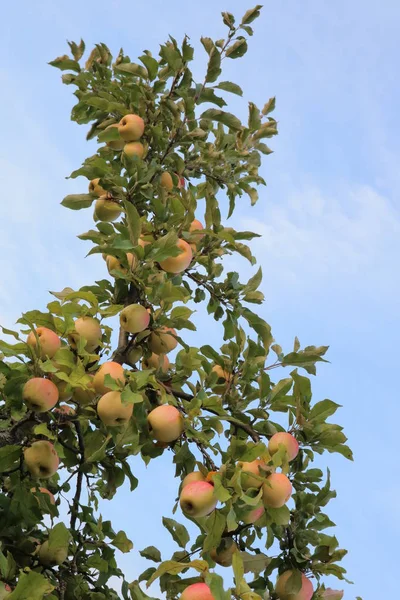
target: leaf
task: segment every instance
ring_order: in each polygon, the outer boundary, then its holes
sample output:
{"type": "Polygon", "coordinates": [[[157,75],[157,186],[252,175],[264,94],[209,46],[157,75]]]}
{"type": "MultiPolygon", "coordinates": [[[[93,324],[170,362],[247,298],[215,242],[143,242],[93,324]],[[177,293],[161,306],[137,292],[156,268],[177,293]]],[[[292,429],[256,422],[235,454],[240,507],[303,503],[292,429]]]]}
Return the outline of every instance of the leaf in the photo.
{"type": "Polygon", "coordinates": [[[39,573],[34,571],[30,571],[27,573],[21,571],[19,576],[17,585],[11,594],[7,595],[7,600],[41,600],[55,589],[53,585],[49,581],[49,580],[39,573]]]}
{"type": "Polygon", "coordinates": [[[291,388],[293,384],[292,378],[285,378],[277,383],[271,390],[268,399],[271,403],[281,397],[287,394],[291,388]]]}
{"type": "Polygon", "coordinates": [[[161,559],[161,554],[159,550],[153,546],[149,546],[139,552],[141,556],[142,556],[147,559],[151,560],[155,562],[161,562],[162,558],[161,559]]]}
{"type": "Polygon", "coordinates": [[[268,101],[264,106],[262,110],[262,114],[266,116],[268,114],[274,110],[276,105],[276,99],[277,98],[273,97],[268,100],[268,101]]]}
{"type": "Polygon", "coordinates": [[[143,398],[142,394],[137,392],[133,392],[129,387],[126,387],[121,394],[121,399],[124,404],[138,404],[143,402],[143,398]]]}
{"type": "Polygon", "coordinates": [[[159,66],[158,61],[154,58],[146,54],[139,57],[141,61],[145,66],[147,70],[148,76],[150,81],[154,80],[157,75],[159,66]]]}
{"type": "Polygon", "coordinates": [[[114,71],[126,73],[139,77],[146,79],[148,78],[148,74],[147,69],[142,66],[135,63],[121,63],[115,66],[114,71]]]}
{"type": "Polygon", "coordinates": [[[131,241],[133,246],[137,246],[139,238],[141,231],[141,225],[140,216],[135,206],[131,202],[125,201],[124,203],[129,232],[131,241]]]}
{"type": "Polygon", "coordinates": [[[78,210],[90,207],[95,199],[94,195],[88,194],[72,194],[65,197],[61,203],[61,205],[73,210],[78,210]]]}
{"type": "Polygon", "coordinates": [[[181,524],[174,520],[169,518],[163,517],[162,522],[164,526],[169,532],[174,540],[181,548],[185,548],[189,541],[190,541],[190,537],[185,527],[181,524]]]}
{"type": "Polygon", "coordinates": [[[210,83],[215,82],[218,78],[221,73],[221,53],[214,44],[211,50],[209,56],[210,56],[208,64],[207,69],[205,80],[210,83]]]}
{"type": "Polygon", "coordinates": [[[328,399],[326,399],[315,404],[311,410],[309,416],[308,420],[316,422],[321,423],[325,422],[327,418],[335,413],[337,409],[342,406],[328,399]]]}
{"type": "Polygon", "coordinates": [[[56,551],[60,549],[68,549],[68,547],[71,535],[64,523],[57,523],[50,532],[48,540],[49,544],[49,551],[56,551]]]}
{"type": "Polygon", "coordinates": [[[248,47],[247,42],[245,38],[240,38],[230,46],[228,48],[225,53],[226,57],[233,59],[239,58],[243,56],[247,51],[248,47]]]}
{"type": "Polygon", "coordinates": [[[260,16],[260,11],[262,7],[262,5],[256,5],[254,8],[247,10],[242,19],[241,24],[244,25],[250,24],[252,22],[257,18],[260,16]]]}
{"type": "Polygon", "coordinates": [[[342,600],[344,593],[343,591],[336,590],[330,589],[332,588],[327,588],[327,589],[323,591],[321,597],[320,595],[321,600],[342,600]]]}
{"type": "Polygon", "coordinates": [[[57,58],[50,62],[48,64],[59,69],[63,71],[66,70],[71,70],[79,73],[80,71],[80,67],[79,63],[75,61],[70,59],[67,55],[63,55],[63,56],[57,58]]]}
{"type": "Polygon", "coordinates": [[[17,467],[21,456],[21,447],[14,445],[7,445],[0,448],[0,466],[1,472],[5,472],[14,468],[17,467]]]}
{"type": "Polygon", "coordinates": [[[237,117],[230,113],[225,112],[221,110],[211,108],[207,110],[201,115],[200,119],[208,119],[214,121],[219,122],[234,130],[239,130],[243,127],[240,121],[237,117]]]}
{"type": "Polygon", "coordinates": [[[210,551],[213,548],[217,547],[219,544],[226,525],[226,517],[219,510],[214,510],[211,514],[207,519],[204,526],[207,532],[207,535],[204,542],[203,547],[204,552],[210,551]]]}
{"type": "Polygon", "coordinates": [[[146,587],[148,587],[158,578],[167,573],[174,575],[178,574],[182,571],[190,567],[196,570],[201,573],[204,573],[208,571],[208,562],[201,560],[194,560],[188,563],[181,562],[169,560],[162,563],[152,575],[146,583],[146,587]]]}
{"type": "Polygon", "coordinates": [[[246,551],[240,553],[243,563],[244,569],[244,573],[253,573],[257,576],[263,571],[264,571],[271,561],[269,557],[262,553],[254,554],[250,554],[246,551]]]}
{"type": "Polygon", "coordinates": [[[128,539],[125,532],[121,530],[122,531],[119,531],[115,537],[110,543],[124,553],[128,553],[133,549],[133,545],[132,541],[128,539]]]}
{"type": "Polygon", "coordinates": [[[129,586],[128,586],[132,600],[159,600],[154,598],[150,597],[143,592],[140,587],[138,582],[136,581],[130,583],[129,586]]]}
{"type": "Polygon", "coordinates": [[[268,513],[271,517],[274,523],[278,525],[288,525],[290,521],[290,509],[285,505],[279,508],[269,508],[268,513]]]}
{"type": "Polygon", "coordinates": [[[225,82],[220,82],[216,87],[215,85],[216,88],[241,96],[243,95],[243,92],[240,86],[234,83],[227,81],[223,81],[225,82]]]}

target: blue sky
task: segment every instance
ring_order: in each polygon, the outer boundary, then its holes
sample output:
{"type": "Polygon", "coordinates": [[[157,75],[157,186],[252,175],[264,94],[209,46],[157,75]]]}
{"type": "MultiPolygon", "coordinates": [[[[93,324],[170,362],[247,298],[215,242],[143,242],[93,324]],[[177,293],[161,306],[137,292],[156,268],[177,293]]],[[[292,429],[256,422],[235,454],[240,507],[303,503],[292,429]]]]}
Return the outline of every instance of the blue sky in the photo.
{"type": "MultiPolygon", "coordinates": [[[[253,246],[264,272],[263,290],[267,299],[260,312],[272,326],[276,340],[287,349],[297,334],[303,344],[330,344],[330,364],[322,366],[314,383],[315,399],[331,398],[344,406],[338,414],[356,456],[353,464],[340,457],[327,456],[338,498],[331,503],[331,518],[338,524],[336,535],[349,554],[344,563],[355,586],[343,585],[348,599],[360,594],[364,600],[389,596],[396,586],[396,540],[400,533],[397,440],[398,396],[395,382],[399,312],[400,218],[397,199],[399,194],[398,58],[399,2],[386,0],[384,8],[373,0],[303,0],[266,3],[245,59],[229,62],[224,79],[233,79],[245,90],[244,99],[234,99],[230,108],[244,117],[248,99],[260,105],[276,94],[280,135],[272,143],[275,153],[265,161],[264,174],[269,186],[260,191],[260,202],[251,212],[245,200],[239,207],[232,225],[261,232],[264,237],[253,246]]],[[[116,53],[121,45],[133,59],[147,48],[154,52],[169,33],[180,39],[186,32],[199,50],[200,34],[220,38],[225,32],[218,13],[226,9],[239,16],[251,5],[242,0],[164,1],[91,0],[62,3],[20,0],[2,7],[2,19],[6,26],[0,40],[1,122],[0,175],[2,193],[0,322],[10,327],[24,310],[44,307],[49,298],[45,291],[79,286],[104,276],[104,264],[97,256],[84,259],[88,246],[73,237],[91,227],[91,211],[75,213],[62,208],[59,203],[66,194],[85,190],[85,181],[64,179],[94,148],[85,142],[85,129],[68,121],[73,100],[70,88],[61,85],[59,73],[45,63],[66,52],[66,40],[84,39],[88,46],[103,40],[116,53]]],[[[102,510],[118,527],[124,527],[138,550],[158,539],[166,559],[171,548],[168,534],[160,531],[160,516],[170,514],[177,489],[168,455],[146,470],[138,461],[134,470],[142,478],[139,489],[132,495],[125,489],[102,510]]],[[[131,580],[145,567],[134,552],[120,561],[131,580]]],[[[245,263],[237,265],[244,278],[252,273],[245,263]]],[[[196,344],[204,342],[205,327],[196,338],[196,344]]]]}

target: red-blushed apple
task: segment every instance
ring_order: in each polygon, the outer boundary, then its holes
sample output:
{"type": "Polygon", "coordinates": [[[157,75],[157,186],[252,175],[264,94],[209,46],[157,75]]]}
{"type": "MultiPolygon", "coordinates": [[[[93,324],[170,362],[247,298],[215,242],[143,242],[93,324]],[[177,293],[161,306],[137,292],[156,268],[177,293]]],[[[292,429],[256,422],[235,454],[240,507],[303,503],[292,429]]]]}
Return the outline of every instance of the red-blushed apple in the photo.
{"type": "Polygon", "coordinates": [[[264,506],[260,506],[258,507],[253,509],[245,514],[242,518],[243,523],[246,524],[253,524],[264,515],[265,510],[264,506]]]}
{"type": "Polygon", "coordinates": [[[237,545],[232,538],[222,538],[220,545],[216,548],[213,548],[210,552],[210,556],[214,562],[223,567],[228,567],[232,565],[233,555],[237,549],[237,545]]]}
{"type": "Polygon", "coordinates": [[[99,197],[107,194],[107,191],[99,184],[100,178],[96,178],[96,179],[91,180],[89,184],[89,193],[92,193],[99,197]]]}
{"type": "Polygon", "coordinates": [[[197,481],[206,481],[206,479],[203,474],[199,471],[195,471],[186,475],[181,484],[181,489],[185,488],[184,487],[190,483],[197,481]]]}
{"type": "Polygon", "coordinates": [[[109,361],[102,364],[99,369],[96,373],[93,378],[93,388],[97,394],[104,394],[109,391],[113,391],[104,383],[105,376],[109,374],[112,379],[114,379],[117,384],[121,386],[125,385],[126,380],[123,367],[120,364],[113,361],[109,361]]]}
{"type": "Polygon", "coordinates": [[[129,142],[124,145],[123,151],[124,155],[131,159],[136,158],[141,159],[143,158],[145,153],[145,149],[142,143],[138,142],[129,142]]]}
{"type": "MultiPolygon", "coordinates": [[[[47,358],[52,358],[61,346],[61,341],[59,337],[55,332],[48,328],[44,327],[38,327],[36,330],[36,334],[38,338],[39,342],[39,356],[43,359],[47,358]]],[[[27,344],[35,350],[37,349],[37,343],[36,336],[32,330],[27,337],[27,344]]]]}
{"type": "Polygon", "coordinates": [[[177,336],[175,329],[167,327],[161,327],[151,333],[148,339],[148,346],[151,351],[156,354],[166,354],[170,352],[175,349],[178,343],[177,339],[173,336],[177,336]]]}
{"type": "Polygon", "coordinates": [[[250,488],[260,488],[263,484],[264,479],[265,481],[266,471],[262,469],[262,467],[266,468],[265,464],[261,459],[257,459],[250,462],[244,462],[240,461],[238,464],[241,468],[242,473],[241,476],[241,484],[243,489],[246,490],[250,488]]]}
{"type": "Polygon", "coordinates": [[[52,443],[46,440],[39,440],[34,442],[33,442],[31,446],[24,449],[24,461],[27,468],[31,475],[36,478],[41,478],[45,479],[50,477],[55,474],[59,466],[59,458],[55,449],[52,443]]]}
{"type": "Polygon", "coordinates": [[[41,413],[51,410],[57,403],[59,398],[59,393],[56,385],[48,379],[40,377],[34,377],[26,382],[22,391],[22,397],[28,409],[36,412],[41,413]]]}
{"type": "Polygon", "coordinates": [[[286,475],[282,473],[273,473],[268,476],[263,485],[263,502],[265,507],[270,508],[280,508],[288,501],[292,493],[292,484],[286,475]]]}
{"type": "Polygon", "coordinates": [[[12,590],[10,586],[4,582],[0,581],[0,600],[5,600],[9,597],[12,590]]]}
{"type": "Polygon", "coordinates": [[[137,304],[130,304],[123,309],[120,314],[120,325],[124,331],[131,333],[138,333],[144,331],[148,326],[150,322],[150,314],[143,305],[137,304]]]}
{"type": "Polygon", "coordinates": [[[196,583],[188,586],[183,592],[180,597],[180,600],[215,600],[208,585],[204,583],[196,583]]]}
{"type": "Polygon", "coordinates": [[[160,178],[160,183],[162,187],[171,192],[174,186],[172,177],[170,173],[168,172],[163,172],[160,178]]]}
{"type": "Polygon", "coordinates": [[[66,404],[63,404],[54,409],[53,413],[61,418],[65,416],[74,416],[76,413],[74,409],[70,406],[66,404]]]}
{"type": "MultiPolygon", "coordinates": [[[[36,495],[39,493],[46,494],[49,498],[51,504],[54,505],[55,505],[55,499],[53,494],[46,488],[42,487],[37,487],[39,488],[31,488],[31,492],[36,495]]],[[[37,499],[39,503],[39,499],[37,497],[37,499]]]]}
{"type": "Polygon", "coordinates": [[[102,196],[95,201],[94,215],[94,219],[104,222],[112,222],[116,220],[121,215],[122,211],[121,205],[117,202],[108,198],[107,196],[102,196]]]}
{"type": "Polygon", "coordinates": [[[206,481],[194,481],[185,486],[180,493],[180,506],[184,514],[192,518],[197,518],[209,515],[215,508],[218,502],[218,501],[214,494],[214,486],[206,481]]]}
{"type": "Polygon", "coordinates": [[[110,391],[103,395],[99,400],[97,406],[97,412],[100,419],[105,425],[110,427],[121,426],[127,424],[133,413],[133,405],[123,403],[121,397],[121,393],[116,391],[110,391]]]}
{"type": "Polygon", "coordinates": [[[275,589],[277,595],[280,600],[311,600],[313,593],[313,586],[310,580],[301,572],[301,588],[297,593],[293,593],[287,590],[287,583],[294,571],[289,570],[282,573],[278,578],[275,589]]]}
{"type": "Polygon", "coordinates": [[[118,126],[118,130],[121,138],[126,142],[133,142],[139,140],[142,136],[144,132],[145,126],[143,119],[139,116],[134,114],[128,114],[123,117],[120,121],[118,126]]]}
{"type": "Polygon", "coordinates": [[[42,544],[41,544],[38,550],[38,557],[41,564],[45,566],[58,566],[62,564],[67,558],[68,554],[68,549],[64,547],[57,547],[53,549],[49,547],[49,543],[50,542],[46,541],[42,544]]]}
{"type": "Polygon", "coordinates": [[[299,444],[294,436],[287,432],[279,432],[274,434],[269,441],[268,448],[269,454],[274,455],[278,451],[281,446],[285,449],[288,460],[289,461],[293,460],[297,455],[299,451],[299,444]]]}
{"type": "Polygon", "coordinates": [[[100,345],[102,337],[102,332],[100,324],[98,320],[88,316],[83,316],[74,321],[74,327],[75,331],[68,336],[68,340],[71,347],[76,350],[80,338],[84,338],[86,340],[85,349],[89,353],[94,351],[100,345]]]}
{"type": "Polygon", "coordinates": [[[155,369],[160,370],[164,373],[168,372],[170,362],[168,358],[165,354],[158,355],[153,352],[150,357],[143,359],[143,366],[146,368],[151,368],[155,369]]]}
{"type": "Polygon", "coordinates": [[[148,415],[147,419],[153,438],[160,442],[169,443],[178,439],[182,434],[184,427],[184,423],[182,415],[178,409],[170,405],[164,404],[153,409],[148,415]]]}
{"type": "Polygon", "coordinates": [[[186,270],[189,266],[192,260],[193,253],[190,245],[184,239],[179,239],[177,242],[177,247],[180,251],[179,256],[170,257],[164,260],[159,262],[161,269],[169,273],[174,274],[178,274],[186,270]]]}

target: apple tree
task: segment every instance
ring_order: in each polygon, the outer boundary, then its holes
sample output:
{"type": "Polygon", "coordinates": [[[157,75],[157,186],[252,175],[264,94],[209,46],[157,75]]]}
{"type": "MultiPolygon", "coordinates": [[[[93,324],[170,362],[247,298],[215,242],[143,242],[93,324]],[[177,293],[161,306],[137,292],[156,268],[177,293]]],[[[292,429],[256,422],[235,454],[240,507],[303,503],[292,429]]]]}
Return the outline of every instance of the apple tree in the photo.
{"type": "Polygon", "coordinates": [[[222,14],[225,33],[221,39],[200,38],[208,61],[203,79],[195,81],[193,71],[194,50],[186,36],[180,44],[171,36],[155,57],[146,49],[135,63],[121,50],[114,58],[106,45],[98,44],[85,56],[85,43],[69,42],[69,53],[49,63],[63,72],[62,81],[73,88],[76,101],[71,117],[76,123],[88,125],[87,140],[98,140],[97,151],[69,176],[88,180],[89,192],[67,196],[61,203],[70,210],[94,210],[94,227],[78,236],[104,258],[105,278],[77,290],[67,288],[53,293],[46,310],[33,310],[21,315],[18,332],[3,328],[0,368],[0,599],[61,600],[147,599],[146,588],[157,580],[165,598],[187,600],[340,599],[344,593],[325,587],[324,576],[346,577],[341,561],[346,553],[327,529],[334,526],[325,509],[335,494],[327,474],[313,464],[315,455],[335,452],[352,459],[342,427],[328,421],[339,405],[330,400],[313,401],[309,375],[316,375],[316,364],[325,360],[326,346],[302,346],[296,337],[292,348],[284,349],[274,341],[269,324],[256,313],[263,300],[261,268],[243,283],[236,272],[226,270],[226,257],[242,256],[253,266],[256,261],[248,244],[256,234],[225,226],[238,202],[257,203],[259,187],[266,183],[259,173],[261,160],[272,152],[266,142],[277,134],[274,97],[261,108],[249,101],[246,123],[226,109],[231,94],[244,95],[238,84],[223,79],[223,64],[245,56],[261,6],[257,5],[237,21],[229,11],[222,14]],[[151,562],[136,582],[127,581],[116,563],[115,548],[127,553],[134,547],[124,531],[118,531],[98,513],[103,500],[118,502],[117,489],[127,481],[133,495],[138,482],[131,469],[136,461],[153,462],[166,452],[176,469],[176,520],[163,517],[163,525],[172,536],[173,554],[165,560],[155,541],[140,553],[151,562]],[[221,346],[189,344],[197,305],[204,308],[210,323],[220,322],[221,346]],[[120,595],[110,586],[110,577],[121,578],[120,595]]]}

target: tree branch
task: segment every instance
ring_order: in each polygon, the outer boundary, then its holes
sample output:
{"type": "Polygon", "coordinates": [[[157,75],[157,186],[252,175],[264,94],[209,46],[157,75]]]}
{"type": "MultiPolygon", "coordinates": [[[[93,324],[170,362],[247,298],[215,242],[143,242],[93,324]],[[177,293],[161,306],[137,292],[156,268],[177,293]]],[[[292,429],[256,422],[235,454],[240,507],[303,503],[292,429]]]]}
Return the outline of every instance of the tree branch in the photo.
{"type": "Polygon", "coordinates": [[[79,463],[77,480],[76,491],[73,499],[73,503],[71,509],[71,519],[70,526],[71,530],[75,530],[79,507],[80,499],[82,488],[83,474],[82,467],[85,461],[85,450],[82,432],[81,427],[79,421],[75,421],[74,423],[78,439],[78,443],[80,455],[80,459],[79,463]]]}

